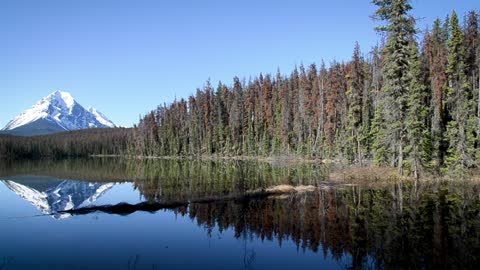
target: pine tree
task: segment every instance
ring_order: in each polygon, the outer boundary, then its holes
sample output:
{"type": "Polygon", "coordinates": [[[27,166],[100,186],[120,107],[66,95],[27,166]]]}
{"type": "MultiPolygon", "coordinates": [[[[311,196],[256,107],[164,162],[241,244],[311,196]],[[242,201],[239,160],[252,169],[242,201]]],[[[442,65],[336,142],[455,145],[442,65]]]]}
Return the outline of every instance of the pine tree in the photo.
{"type": "Polygon", "coordinates": [[[431,131],[433,150],[433,158],[438,169],[443,164],[446,148],[444,140],[445,126],[445,109],[447,86],[446,68],[447,62],[446,34],[446,30],[441,27],[441,20],[435,20],[432,33],[427,33],[425,39],[424,50],[428,61],[429,71],[430,87],[432,91],[432,99],[431,103],[432,111],[431,131]]]}
{"type": "Polygon", "coordinates": [[[241,154],[243,147],[243,131],[244,123],[243,125],[244,116],[243,103],[244,105],[243,96],[243,90],[242,85],[238,77],[235,77],[232,92],[233,90],[233,98],[232,103],[229,114],[230,116],[229,121],[230,131],[230,135],[233,148],[231,152],[236,155],[241,154]]]}
{"type": "MultiPolygon", "coordinates": [[[[406,139],[406,129],[405,124],[408,87],[410,82],[407,73],[409,69],[409,59],[410,59],[408,46],[409,42],[409,38],[414,32],[414,24],[408,15],[408,11],[412,9],[407,0],[375,0],[372,2],[380,8],[375,13],[378,18],[387,22],[388,25],[377,27],[377,30],[387,32],[388,38],[384,50],[385,57],[383,70],[384,84],[382,90],[384,94],[381,100],[380,99],[382,111],[376,111],[377,115],[376,117],[384,120],[384,125],[378,125],[377,128],[384,129],[378,131],[385,136],[375,136],[376,147],[385,144],[389,150],[389,157],[391,166],[397,166],[399,175],[403,175],[404,150],[406,139]]],[[[381,157],[380,153],[375,153],[375,156],[381,157]]]]}
{"type": "Polygon", "coordinates": [[[363,59],[361,56],[360,48],[357,41],[355,46],[349,73],[348,75],[349,81],[349,87],[347,93],[347,97],[349,101],[349,106],[347,123],[347,127],[346,155],[350,161],[356,160],[361,163],[363,152],[361,133],[361,129],[363,121],[362,117],[363,115],[363,102],[364,80],[365,80],[363,59]]]}
{"type": "Polygon", "coordinates": [[[374,117],[372,121],[372,127],[370,131],[370,135],[373,139],[372,145],[373,159],[374,164],[379,165],[384,165],[387,161],[390,154],[389,149],[385,143],[384,143],[387,139],[387,131],[385,122],[382,116],[384,111],[383,102],[379,102],[376,107],[374,114],[374,117]]]}
{"type": "Polygon", "coordinates": [[[427,87],[422,84],[421,77],[420,63],[417,46],[413,38],[410,43],[410,67],[408,76],[410,77],[407,105],[408,109],[406,117],[407,141],[406,151],[408,158],[409,167],[415,178],[418,178],[421,171],[428,166],[431,159],[431,138],[429,129],[425,122],[429,115],[429,107],[427,103],[428,97],[427,87]]]}
{"type": "Polygon", "coordinates": [[[475,125],[474,112],[472,104],[473,95],[467,81],[465,59],[465,53],[464,36],[459,24],[457,14],[453,11],[450,22],[451,32],[448,42],[448,65],[447,72],[449,85],[448,90],[447,106],[449,118],[447,125],[447,135],[448,147],[446,163],[450,170],[455,170],[467,168],[473,165],[474,159],[474,135],[475,125]]]}
{"type": "Polygon", "coordinates": [[[467,16],[465,28],[465,42],[466,54],[465,59],[466,65],[468,69],[468,79],[469,86],[473,93],[474,109],[476,112],[476,136],[475,140],[476,154],[476,159],[479,160],[480,158],[480,75],[479,77],[480,69],[479,71],[480,63],[480,36],[478,18],[478,13],[474,11],[470,11],[467,16]]]}
{"type": "Polygon", "coordinates": [[[371,124],[373,113],[373,101],[371,92],[373,83],[370,64],[364,61],[363,71],[364,69],[364,78],[362,98],[362,121],[360,131],[360,136],[359,140],[361,144],[362,149],[360,157],[360,162],[361,164],[364,157],[368,157],[371,149],[371,139],[370,134],[371,124]]]}
{"type": "Polygon", "coordinates": [[[325,86],[326,82],[327,70],[323,61],[322,62],[320,68],[318,79],[318,98],[316,106],[317,110],[316,111],[316,128],[317,128],[315,141],[314,146],[314,150],[317,156],[324,157],[325,151],[324,147],[325,139],[324,127],[325,123],[325,106],[326,102],[325,93],[325,86]]]}

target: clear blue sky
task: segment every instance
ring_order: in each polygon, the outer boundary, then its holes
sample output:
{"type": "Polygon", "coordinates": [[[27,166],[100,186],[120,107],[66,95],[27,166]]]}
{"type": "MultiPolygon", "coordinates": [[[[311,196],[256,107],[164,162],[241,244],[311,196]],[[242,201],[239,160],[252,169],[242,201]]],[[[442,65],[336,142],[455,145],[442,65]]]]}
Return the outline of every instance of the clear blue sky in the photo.
{"type": "MultiPolygon", "coordinates": [[[[255,76],[261,73],[274,73],[278,66],[283,74],[290,73],[296,64],[336,60],[349,60],[356,40],[365,53],[377,42],[378,36],[373,29],[375,23],[369,17],[376,9],[368,0],[304,1],[262,1],[258,0],[228,1],[163,1],[81,0],[75,1],[1,0],[0,6],[0,128],[16,115],[29,107],[42,97],[58,89],[68,91],[84,106],[93,105],[118,125],[130,126],[138,121],[140,115],[165,102],[170,103],[174,98],[188,97],[209,78],[215,86],[219,80],[230,84],[234,76],[244,77],[255,76]]],[[[454,9],[461,15],[470,10],[478,9],[478,0],[412,0],[414,17],[421,18],[418,27],[422,30],[437,17],[442,18],[454,9]]]]}

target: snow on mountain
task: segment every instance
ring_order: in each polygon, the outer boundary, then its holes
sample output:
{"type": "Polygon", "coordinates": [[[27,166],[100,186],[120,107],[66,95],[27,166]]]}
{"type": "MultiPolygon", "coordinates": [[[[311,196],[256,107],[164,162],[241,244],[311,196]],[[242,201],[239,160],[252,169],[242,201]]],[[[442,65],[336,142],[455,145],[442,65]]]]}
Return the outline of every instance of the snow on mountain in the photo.
{"type": "Polygon", "coordinates": [[[7,187],[22,198],[28,201],[43,213],[49,213],[50,207],[47,200],[47,194],[17,183],[12,181],[2,181],[6,187],[7,187]]]}
{"type": "Polygon", "coordinates": [[[104,194],[116,184],[114,183],[95,183],[80,181],[62,181],[60,184],[45,191],[40,191],[22,184],[8,180],[2,180],[1,182],[9,189],[25,200],[29,202],[44,214],[53,214],[53,217],[59,219],[69,217],[69,215],[61,214],[57,212],[73,209],[85,204],[91,204],[104,194]]]}
{"type": "Polygon", "coordinates": [[[115,127],[115,124],[110,120],[103,114],[96,109],[97,108],[89,107],[87,110],[95,116],[96,120],[105,126],[111,127],[111,128],[115,127]]]}
{"type": "Polygon", "coordinates": [[[74,130],[90,128],[106,128],[115,127],[114,123],[97,110],[93,108],[87,110],[74,99],[70,93],[62,91],[56,91],[43,98],[31,107],[10,121],[2,130],[7,131],[22,130],[22,134],[29,135],[46,134],[59,131],[74,130]]]}

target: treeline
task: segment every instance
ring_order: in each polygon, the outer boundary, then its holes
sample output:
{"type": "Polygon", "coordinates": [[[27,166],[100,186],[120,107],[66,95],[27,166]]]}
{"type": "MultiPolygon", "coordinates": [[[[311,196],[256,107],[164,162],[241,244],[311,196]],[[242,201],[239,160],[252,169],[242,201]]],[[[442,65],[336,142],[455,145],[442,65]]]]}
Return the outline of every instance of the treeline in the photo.
{"type": "Polygon", "coordinates": [[[0,135],[0,157],[13,158],[30,158],[51,157],[55,158],[74,157],[87,157],[94,154],[106,154],[110,155],[121,154],[125,154],[132,138],[133,134],[132,129],[124,128],[101,128],[97,129],[89,129],[65,132],[47,135],[26,137],[22,137],[7,135],[0,135]]]}
{"type": "Polygon", "coordinates": [[[63,158],[57,159],[49,158],[27,159],[4,159],[0,161],[0,179],[10,178],[10,176],[26,175],[45,176],[65,180],[101,182],[122,182],[133,181],[134,177],[127,169],[126,159],[109,157],[98,157],[94,158],[86,157],[78,157],[73,158],[63,158]]]}
{"type": "Polygon", "coordinates": [[[432,28],[424,31],[421,37],[415,29],[415,21],[409,14],[411,7],[407,0],[373,0],[378,9],[374,16],[382,22],[377,30],[385,34],[385,41],[365,55],[356,44],[350,61],[325,64],[296,67],[287,77],[278,71],[275,75],[261,74],[246,81],[235,77],[231,86],[220,82],[215,89],[209,81],[186,100],[182,99],[160,106],[143,117],[135,130],[134,147],[136,154],[148,156],[179,155],[267,155],[292,154],[317,158],[338,158],[357,163],[372,161],[376,164],[398,167],[399,174],[412,174],[418,177],[421,172],[428,170],[440,172],[442,167],[457,171],[476,166],[480,155],[480,116],[479,69],[480,55],[478,13],[473,11],[466,15],[462,26],[455,12],[443,20],[437,19],[432,28]]]}

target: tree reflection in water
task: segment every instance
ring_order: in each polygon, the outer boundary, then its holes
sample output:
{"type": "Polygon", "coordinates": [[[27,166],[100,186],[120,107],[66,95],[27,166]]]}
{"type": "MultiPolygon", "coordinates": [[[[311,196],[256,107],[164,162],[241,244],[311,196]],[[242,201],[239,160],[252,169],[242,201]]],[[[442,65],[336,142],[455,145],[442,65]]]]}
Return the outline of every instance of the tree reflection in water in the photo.
{"type": "MultiPolygon", "coordinates": [[[[399,183],[375,187],[359,186],[340,187],[327,185],[328,168],[309,164],[281,167],[276,167],[266,163],[244,162],[210,162],[173,160],[133,161],[99,159],[95,161],[50,162],[48,166],[31,162],[21,168],[6,164],[0,164],[0,170],[4,175],[15,174],[57,175],[65,178],[92,181],[133,181],[133,185],[149,203],[164,203],[181,202],[181,205],[170,205],[170,211],[189,217],[211,234],[214,228],[221,232],[232,228],[236,238],[244,240],[244,267],[248,268],[255,262],[255,250],[247,248],[249,239],[276,241],[280,247],[285,240],[292,240],[300,251],[310,250],[333,258],[342,265],[352,269],[369,268],[463,268],[477,268],[480,264],[480,185],[461,181],[451,182],[399,183]],[[253,190],[260,190],[281,184],[296,185],[312,185],[318,187],[314,191],[268,196],[242,196],[253,190]]],[[[133,205],[127,214],[142,210],[133,205]]],[[[144,203],[142,207],[150,207],[144,203]]]]}
{"type": "Polygon", "coordinates": [[[200,226],[205,227],[210,231],[217,225],[221,232],[232,227],[235,232],[235,237],[247,239],[251,237],[277,241],[280,246],[284,240],[292,239],[303,252],[307,249],[317,252],[322,252],[324,256],[331,256],[339,262],[347,255],[352,257],[351,269],[372,268],[474,268],[479,265],[480,247],[480,203],[478,186],[466,186],[449,183],[427,185],[416,190],[411,184],[397,185],[384,189],[370,189],[358,187],[320,189],[314,192],[261,199],[254,199],[191,204],[187,207],[181,207],[174,210],[178,214],[187,215],[200,226]]]}
{"type": "Polygon", "coordinates": [[[3,257],[2,261],[0,261],[0,270],[5,270],[9,269],[10,264],[12,263],[14,259],[13,257],[7,256],[8,257],[3,257]]]}

